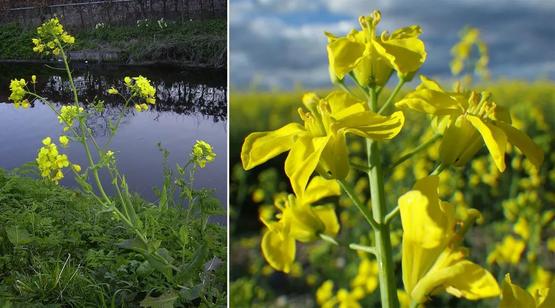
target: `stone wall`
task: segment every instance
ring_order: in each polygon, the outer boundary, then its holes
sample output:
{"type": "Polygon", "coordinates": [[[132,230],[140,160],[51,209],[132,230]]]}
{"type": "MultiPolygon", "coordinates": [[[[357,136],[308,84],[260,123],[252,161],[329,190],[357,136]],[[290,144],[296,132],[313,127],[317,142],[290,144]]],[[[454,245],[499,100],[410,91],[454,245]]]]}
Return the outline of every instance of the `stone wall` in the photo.
{"type": "Polygon", "coordinates": [[[35,27],[45,20],[54,16],[59,17],[62,23],[71,28],[87,28],[101,23],[108,24],[133,24],[142,19],[157,20],[161,18],[168,20],[177,20],[181,21],[227,17],[227,0],[93,0],[30,0],[24,1],[0,0],[0,23],[6,23],[15,22],[30,27],[35,27]]]}

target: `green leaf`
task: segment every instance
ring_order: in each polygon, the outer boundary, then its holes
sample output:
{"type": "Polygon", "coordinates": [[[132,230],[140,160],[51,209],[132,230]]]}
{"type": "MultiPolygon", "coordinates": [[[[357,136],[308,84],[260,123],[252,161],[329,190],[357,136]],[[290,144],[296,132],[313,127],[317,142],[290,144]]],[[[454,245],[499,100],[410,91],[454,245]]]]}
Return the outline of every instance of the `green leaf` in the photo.
{"type": "Polygon", "coordinates": [[[135,238],[131,239],[128,239],[116,245],[118,246],[118,247],[131,250],[136,251],[143,254],[148,253],[148,246],[140,240],[135,238]]]}
{"type": "Polygon", "coordinates": [[[172,308],[174,307],[174,303],[177,301],[178,297],[177,293],[173,290],[171,290],[158,297],[154,297],[148,296],[143,300],[140,302],[140,306],[142,307],[161,308],[172,308]]]}
{"type": "Polygon", "coordinates": [[[190,302],[200,297],[201,294],[204,287],[202,283],[196,285],[191,288],[182,288],[180,292],[181,296],[188,302],[190,302]]]}
{"type": "Polygon", "coordinates": [[[5,228],[8,238],[9,241],[14,245],[19,246],[17,245],[22,245],[30,243],[32,241],[32,237],[31,236],[27,230],[17,225],[13,226],[10,226],[5,228]]]}

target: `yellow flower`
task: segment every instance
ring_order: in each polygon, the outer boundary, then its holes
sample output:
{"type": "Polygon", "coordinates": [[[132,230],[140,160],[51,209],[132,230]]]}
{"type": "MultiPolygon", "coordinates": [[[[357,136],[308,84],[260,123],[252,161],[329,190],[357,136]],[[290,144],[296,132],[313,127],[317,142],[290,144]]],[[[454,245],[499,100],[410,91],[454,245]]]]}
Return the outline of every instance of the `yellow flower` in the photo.
{"type": "Polygon", "coordinates": [[[62,106],[60,110],[60,114],[58,117],[59,123],[63,124],[67,127],[64,127],[64,131],[67,131],[73,124],[75,119],[79,117],[84,110],[82,107],[74,106],[62,106]]]}
{"type": "Polygon", "coordinates": [[[519,263],[522,254],[526,246],[525,242],[521,240],[516,239],[512,236],[508,235],[503,240],[501,244],[497,245],[493,251],[488,255],[487,262],[489,264],[496,263],[501,265],[508,264],[512,264],[514,265],[519,263]]]}
{"type": "Polygon", "coordinates": [[[118,90],[113,87],[108,90],[108,94],[113,95],[115,95],[119,93],[118,90]]]}
{"type": "Polygon", "coordinates": [[[107,158],[111,159],[112,157],[113,159],[114,153],[114,152],[110,150],[108,150],[105,154],[107,158]]]}
{"type": "Polygon", "coordinates": [[[319,305],[322,305],[328,301],[333,297],[333,292],[334,284],[332,280],[327,280],[317,289],[316,294],[316,300],[319,305]]]}
{"type": "Polygon", "coordinates": [[[37,79],[36,75],[32,75],[31,80],[31,81],[34,85],[36,82],[36,77],[37,79]]]}
{"type": "Polygon", "coordinates": [[[339,289],[337,295],[337,299],[339,303],[338,307],[341,308],[358,308],[362,307],[359,303],[358,301],[363,298],[365,294],[363,289],[361,288],[356,288],[350,291],[349,291],[345,289],[339,289]]]}
{"type": "Polygon", "coordinates": [[[194,145],[191,153],[191,157],[194,163],[203,168],[205,167],[207,162],[211,162],[215,159],[216,155],[213,151],[212,146],[206,142],[201,140],[197,140],[194,145]]]}
{"type": "MultiPolygon", "coordinates": [[[[134,77],[133,78],[127,77],[124,78],[124,82],[131,92],[132,96],[137,96],[141,98],[145,99],[146,103],[151,104],[155,104],[156,89],[153,87],[148,79],[142,76],[134,77]]],[[[145,104],[140,104],[141,108],[144,109],[143,105],[146,106],[145,104]]],[[[135,105],[136,110],[138,105],[135,105]]]]}
{"type": "Polygon", "coordinates": [[[363,137],[376,140],[391,139],[399,133],[404,123],[404,117],[402,112],[396,112],[390,116],[382,116],[367,110],[367,105],[344,92],[334,91],[324,99],[320,99],[313,93],[305,94],[302,100],[308,111],[299,108],[298,112],[304,122],[304,126],[297,123],[290,123],[274,131],[252,133],[246,137],[242,147],[241,158],[244,169],[248,170],[284,152],[289,151],[285,164],[285,171],[290,180],[295,193],[299,194],[306,186],[311,175],[316,170],[322,176],[329,178],[342,179],[346,177],[349,170],[348,149],[346,142],[346,134],[350,133],[363,137]]]}
{"type": "Polygon", "coordinates": [[[538,290],[533,296],[512,282],[509,274],[506,274],[502,287],[502,299],[499,306],[501,308],[512,308],[516,307],[523,308],[548,308],[555,307],[555,279],[552,283],[549,289],[538,290]]]}
{"type": "Polygon", "coordinates": [[[17,109],[18,108],[24,99],[24,98],[27,93],[26,89],[25,89],[27,82],[23,79],[17,80],[15,79],[10,81],[10,89],[11,93],[8,99],[14,101],[14,105],[17,109]]]}
{"type": "Polygon", "coordinates": [[[479,265],[465,259],[468,250],[459,245],[469,225],[480,215],[476,210],[469,210],[467,219],[457,233],[456,228],[455,210],[454,206],[439,199],[438,190],[439,176],[429,176],[416,182],[414,189],[399,198],[400,211],[403,230],[402,255],[403,283],[411,301],[422,304],[427,301],[429,297],[444,291],[457,297],[464,297],[470,300],[496,296],[500,293],[497,282],[491,274],[479,265]]]}
{"type": "Polygon", "coordinates": [[[63,136],[63,135],[59,137],[59,141],[61,145],[65,147],[67,146],[69,142],[69,138],[67,136],[63,136]]]}
{"type": "Polygon", "coordinates": [[[40,148],[36,160],[40,172],[42,177],[49,179],[56,183],[64,177],[62,169],[69,166],[70,162],[65,154],[59,154],[57,147],[52,141],[51,137],[46,137],[42,142],[44,146],[40,148]]]}
{"type": "Polygon", "coordinates": [[[465,164],[483,146],[482,139],[486,145],[498,169],[502,172],[506,168],[504,159],[508,143],[518,147],[537,169],[542,164],[544,156],[543,152],[528,136],[511,125],[511,118],[507,111],[493,102],[490,93],[486,92],[479,93],[475,92],[445,92],[438,83],[421,75],[421,83],[416,90],[410,93],[395,105],[399,107],[407,107],[417,111],[434,115],[437,122],[444,134],[440,149],[440,159],[443,164],[461,166],[465,164]]]}
{"type": "Polygon", "coordinates": [[[137,112],[140,112],[148,110],[148,105],[147,105],[143,103],[141,104],[135,104],[134,107],[137,112]]]}
{"type": "Polygon", "coordinates": [[[51,52],[55,55],[60,54],[61,50],[62,43],[70,45],[75,43],[75,38],[65,31],[63,27],[60,23],[58,18],[52,18],[41,25],[37,29],[38,38],[33,38],[32,41],[34,45],[33,51],[39,53],[49,54],[51,52]]]}
{"type": "Polygon", "coordinates": [[[371,293],[377,288],[378,284],[378,265],[376,260],[370,260],[364,257],[359,264],[358,271],[356,276],[351,282],[351,287],[354,288],[361,287],[367,293],[371,293]]]}
{"type": "Polygon", "coordinates": [[[72,167],[75,172],[80,172],[82,169],[80,165],[76,164],[72,164],[72,167]]]}
{"type": "Polygon", "coordinates": [[[426,53],[424,44],[418,37],[421,32],[421,28],[415,25],[395,30],[393,33],[383,32],[378,36],[376,28],[381,19],[380,11],[375,11],[369,16],[360,16],[359,21],[363,31],[352,30],[346,37],[337,37],[327,32],[328,44],[327,48],[331,78],[342,80],[346,74],[353,72],[359,83],[363,85],[375,85],[382,86],[386,84],[394,69],[402,80],[410,80],[426,59],[426,53]]]}
{"type": "Polygon", "coordinates": [[[285,198],[276,200],[275,206],[280,212],[276,215],[277,221],[271,221],[267,220],[263,217],[260,218],[267,228],[264,232],[261,243],[262,252],[264,257],[267,261],[274,269],[287,273],[291,271],[294,262],[296,249],[295,244],[296,241],[305,242],[315,241],[321,233],[330,236],[335,236],[339,231],[339,224],[333,207],[328,205],[311,206],[311,204],[324,198],[332,196],[336,196],[340,194],[339,185],[334,181],[327,180],[321,177],[315,177],[301,193],[296,196],[292,194],[285,198]]]}

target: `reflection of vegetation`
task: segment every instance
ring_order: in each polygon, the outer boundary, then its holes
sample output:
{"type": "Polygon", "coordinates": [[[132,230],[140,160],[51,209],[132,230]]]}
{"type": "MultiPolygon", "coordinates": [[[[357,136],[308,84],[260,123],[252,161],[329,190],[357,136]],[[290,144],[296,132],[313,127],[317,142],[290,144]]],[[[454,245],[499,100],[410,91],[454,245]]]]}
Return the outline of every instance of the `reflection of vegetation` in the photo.
{"type": "MultiPolygon", "coordinates": [[[[211,119],[215,122],[225,121],[227,114],[227,108],[225,80],[220,80],[221,72],[199,71],[193,72],[168,69],[158,70],[151,68],[144,68],[137,73],[148,75],[152,78],[152,82],[157,90],[157,103],[154,109],[159,112],[173,112],[179,114],[204,116],[211,119]]],[[[96,99],[105,100],[105,106],[115,107],[122,102],[115,97],[103,92],[113,86],[124,93],[125,87],[122,78],[130,71],[129,67],[110,68],[101,66],[83,66],[75,72],[75,82],[79,96],[91,103],[96,99]]],[[[63,104],[72,100],[72,95],[69,83],[63,78],[43,69],[36,71],[37,65],[30,65],[35,71],[29,70],[28,75],[37,74],[37,91],[55,101],[63,104]]],[[[8,75],[0,77],[0,85],[1,89],[7,89],[10,77],[10,70],[6,70],[8,75]]],[[[7,97],[0,93],[0,101],[7,101],[7,97]]],[[[17,75],[26,76],[25,70],[17,75]]],[[[0,70],[4,72],[4,67],[0,66],[0,70]]]]}

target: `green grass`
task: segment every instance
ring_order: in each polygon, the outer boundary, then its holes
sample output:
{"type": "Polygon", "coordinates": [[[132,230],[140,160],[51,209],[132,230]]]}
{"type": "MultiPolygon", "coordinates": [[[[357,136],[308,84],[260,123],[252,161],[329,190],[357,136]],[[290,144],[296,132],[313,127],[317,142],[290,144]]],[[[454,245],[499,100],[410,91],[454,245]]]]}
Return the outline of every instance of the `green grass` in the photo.
{"type": "Polygon", "coordinates": [[[141,254],[122,248],[118,244],[134,236],[118,221],[114,220],[110,212],[104,211],[97,203],[76,191],[27,177],[10,174],[0,168],[0,307],[8,303],[16,307],[39,307],[50,305],[89,307],[136,307],[162,295],[174,299],[179,306],[196,306],[201,302],[225,303],[226,270],[224,266],[206,267],[212,261],[219,260],[225,264],[226,256],[226,229],[209,223],[205,228],[200,220],[193,220],[185,226],[185,210],[178,208],[163,210],[137,197],[134,200],[134,205],[149,237],[161,240],[160,246],[165,248],[177,267],[184,270],[176,272],[174,282],[170,283],[144,259],[141,254]]]}
{"type": "MultiPolygon", "coordinates": [[[[192,66],[224,67],[226,63],[227,50],[226,31],[226,19],[215,19],[211,20],[183,22],[181,23],[167,22],[167,27],[161,28],[155,20],[139,25],[117,26],[107,26],[96,29],[88,29],[77,32],[67,29],[76,36],[76,43],[71,50],[102,50],[119,51],[123,54],[119,62],[131,62],[135,63],[150,62],[169,62],[192,66]]],[[[35,34],[35,29],[25,29],[13,24],[0,25],[0,59],[38,59],[37,55],[33,53],[31,39],[35,34]]]]}

